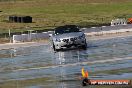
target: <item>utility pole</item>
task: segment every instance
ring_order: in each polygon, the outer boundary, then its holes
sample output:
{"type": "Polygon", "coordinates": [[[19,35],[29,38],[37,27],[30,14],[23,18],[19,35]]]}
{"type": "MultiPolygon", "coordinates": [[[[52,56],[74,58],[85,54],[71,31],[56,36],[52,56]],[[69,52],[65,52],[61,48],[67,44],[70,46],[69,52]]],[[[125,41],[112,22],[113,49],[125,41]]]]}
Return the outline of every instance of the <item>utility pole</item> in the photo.
{"type": "Polygon", "coordinates": [[[11,30],[9,28],[9,38],[10,42],[8,43],[11,43],[11,30]]]}

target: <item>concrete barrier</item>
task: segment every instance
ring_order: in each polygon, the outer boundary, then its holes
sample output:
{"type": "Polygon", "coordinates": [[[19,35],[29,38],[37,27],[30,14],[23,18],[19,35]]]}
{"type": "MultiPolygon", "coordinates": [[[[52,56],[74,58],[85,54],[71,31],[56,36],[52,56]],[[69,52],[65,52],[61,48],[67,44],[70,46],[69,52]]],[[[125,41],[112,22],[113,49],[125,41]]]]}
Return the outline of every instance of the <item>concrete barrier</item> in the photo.
{"type": "Polygon", "coordinates": [[[97,35],[110,34],[122,33],[127,32],[132,32],[132,29],[121,29],[117,30],[113,30],[107,31],[93,32],[85,33],[85,35],[90,35],[88,36],[97,35]]]}
{"type": "Polygon", "coordinates": [[[17,35],[13,35],[13,43],[24,42],[30,41],[36,39],[38,39],[49,38],[49,34],[54,33],[51,31],[48,32],[38,33],[25,34],[17,35]]]}

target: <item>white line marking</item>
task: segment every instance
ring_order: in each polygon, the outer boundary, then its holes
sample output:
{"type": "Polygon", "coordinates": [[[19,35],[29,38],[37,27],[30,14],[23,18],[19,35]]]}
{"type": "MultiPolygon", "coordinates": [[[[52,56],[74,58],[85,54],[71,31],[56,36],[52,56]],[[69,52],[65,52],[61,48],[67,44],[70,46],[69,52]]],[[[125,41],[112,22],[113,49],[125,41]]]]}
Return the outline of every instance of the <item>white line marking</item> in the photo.
{"type": "Polygon", "coordinates": [[[64,67],[72,66],[81,65],[91,64],[100,63],[112,62],[116,61],[125,60],[131,60],[132,58],[132,57],[128,57],[124,58],[117,58],[104,60],[101,60],[89,62],[81,62],[68,64],[62,65],[51,66],[41,67],[32,68],[22,69],[12,70],[13,72],[18,71],[22,71],[33,70],[46,69],[51,68],[64,67]]]}

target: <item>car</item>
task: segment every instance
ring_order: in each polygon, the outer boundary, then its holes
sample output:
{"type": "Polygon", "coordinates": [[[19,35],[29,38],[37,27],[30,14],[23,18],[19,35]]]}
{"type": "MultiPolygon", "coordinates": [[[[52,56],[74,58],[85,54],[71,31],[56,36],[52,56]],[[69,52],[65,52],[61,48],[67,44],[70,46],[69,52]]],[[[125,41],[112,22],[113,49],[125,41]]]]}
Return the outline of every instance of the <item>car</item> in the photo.
{"type": "Polygon", "coordinates": [[[50,37],[51,42],[52,46],[52,47],[54,50],[55,51],[62,50],[60,49],[64,49],[75,48],[73,47],[78,48],[76,47],[80,48],[81,47],[83,49],[87,49],[87,45],[85,35],[82,31],[80,31],[79,27],[75,25],[63,25],[65,26],[60,26],[56,28],[55,29],[53,33],[50,37]]]}

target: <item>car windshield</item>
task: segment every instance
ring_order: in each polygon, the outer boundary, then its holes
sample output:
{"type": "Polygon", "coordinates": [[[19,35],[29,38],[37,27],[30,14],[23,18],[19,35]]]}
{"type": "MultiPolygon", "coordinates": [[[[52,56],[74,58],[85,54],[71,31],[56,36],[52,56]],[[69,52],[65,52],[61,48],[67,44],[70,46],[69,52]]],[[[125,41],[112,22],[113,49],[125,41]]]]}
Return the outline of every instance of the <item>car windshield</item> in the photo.
{"type": "Polygon", "coordinates": [[[56,35],[65,33],[78,32],[79,32],[79,28],[77,26],[71,25],[65,25],[67,26],[62,26],[58,27],[55,29],[55,33],[56,35]]]}

